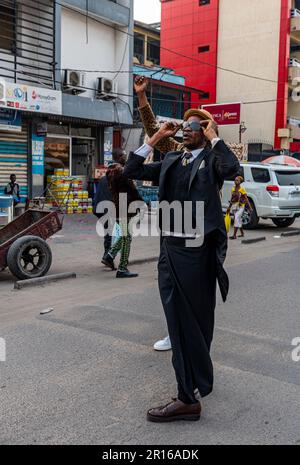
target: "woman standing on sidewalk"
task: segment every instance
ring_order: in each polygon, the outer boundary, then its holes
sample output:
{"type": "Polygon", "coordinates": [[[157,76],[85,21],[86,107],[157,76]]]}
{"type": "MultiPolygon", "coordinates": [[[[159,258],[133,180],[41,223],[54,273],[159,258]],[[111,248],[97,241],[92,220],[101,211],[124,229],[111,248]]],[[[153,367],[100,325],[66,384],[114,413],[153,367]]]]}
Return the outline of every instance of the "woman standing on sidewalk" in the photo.
{"type": "Polygon", "coordinates": [[[245,210],[246,204],[250,211],[253,211],[247,195],[246,189],[241,185],[244,181],[243,176],[237,176],[235,179],[235,185],[232,189],[232,195],[230,203],[227,212],[228,214],[232,210],[234,217],[234,232],[233,236],[230,236],[230,239],[233,240],[237,239],[237,235],[239,228],[241,235],[238,237],[244,237],[243,223],[242,218],[245,210]]]}
{"type": "Polygon", "coordinates": [[[139,194],[134,182],[128,179],[123,173],[124,169],[122,165],[118,164],[111,165],[107,172],[108,185],[112,195],[112,199],[116,208],[116,221],[120,228],[120,236],[116,242],[104,256],[102,262],[113,270],[115,269],[114,260],[119,252],[121,253],[120,261],[116,276],[118,278],[130,278],[137,277],[138,273],[131,273],[127,268],[129,260],[132,238],[130,227],[130,219],[136,214],[128,213],[128,208],[131,203],[137,201],[143,201],[139,194]],[[127,217],[125,218],[121,217],[120,198],[120,194],[127,194],[127,217]]]}

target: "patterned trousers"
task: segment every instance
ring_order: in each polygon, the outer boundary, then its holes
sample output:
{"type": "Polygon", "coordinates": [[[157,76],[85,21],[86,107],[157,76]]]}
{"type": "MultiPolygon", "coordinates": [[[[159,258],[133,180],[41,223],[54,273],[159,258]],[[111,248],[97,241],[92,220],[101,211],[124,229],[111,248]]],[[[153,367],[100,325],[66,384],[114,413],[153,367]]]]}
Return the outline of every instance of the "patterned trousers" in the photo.
{"type": "Polygon", "coordinates": [[[118,222],[121,231],[121,235],[114,245],[111,248],[109,252],[113,259],[114,259],[120,251],[121,254],[118,270],[123,271],[127,269],[129,258],[132,240],[132,236],[129,230],[129,223],[125,220],[120,219],[118,222]]]}

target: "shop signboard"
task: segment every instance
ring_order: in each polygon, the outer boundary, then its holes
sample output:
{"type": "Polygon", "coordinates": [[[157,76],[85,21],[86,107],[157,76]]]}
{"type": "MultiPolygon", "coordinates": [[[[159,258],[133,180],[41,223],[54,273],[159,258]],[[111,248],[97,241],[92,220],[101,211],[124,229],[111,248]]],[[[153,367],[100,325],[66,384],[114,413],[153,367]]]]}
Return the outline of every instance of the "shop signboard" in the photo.
{"type": "Polygon", "coordinates": [[[221,126],[224,125],[239,125],[241,121],[241,103],[225,103],[227,104],[205,105],[201,107],[210,112],[217,124],[221,126]]]}
{"type": "Polygon", "coordinates": [[[110,139],[107,139],[104,143],[104,162],[105,166],[109,166],[113,161],[112,154],[113,146],[112,148],[112,143],[110,139]]]}
{"type": "Polygon", "coordinates": [[[18,133],[22,132],[22,124],[21,115],[17,111],[2,109],[0,107],[0,129],[1,131],[14,132],[18,132],[18,133]]]}
{"type": "Polygon", "coordinates": [[[36,135],[32,135],[32,174],[44,175],[44,163],[45,143],[45,138],[41,136],[36,135]]]}
{"type": "Polygon", "coordinates": [[[14,109],[15,110],[60,115],[62,114],[62,92],[51,89],[25,85],[17,83],[17,84],[0,79],[0,108],[14,109]]]}

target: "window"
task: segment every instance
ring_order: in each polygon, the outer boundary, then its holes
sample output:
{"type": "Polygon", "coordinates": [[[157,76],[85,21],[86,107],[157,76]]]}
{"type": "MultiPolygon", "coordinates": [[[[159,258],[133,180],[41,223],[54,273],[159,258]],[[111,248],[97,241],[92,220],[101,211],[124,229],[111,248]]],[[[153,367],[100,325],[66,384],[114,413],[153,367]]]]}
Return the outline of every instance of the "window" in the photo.
{"type": "Polygon", "coordinates": [[[14,48],[15,40],[15,32],[16,12],[14,7],[3,6],[1,1],[0,3],[0,49],[4,49],[13,52],[15,47],[14,48]]]}
{"type": "Polygon", "coordinates": [[[209,52],[210,48],[210,46],[208,45],[204,46],[202,46],[198,47],[198,53],[204,53],[209,52]]]}
{"type": "Polygon", "coordinates": [[[144,48],[144,36],[140,34],[136,33],[134,35],[134,57],[136,57],[141,65],[145,63],[144,48]]]}
{"type": "Polygon", "coordinates": [[[160,43],[159,41],[148,37],[147,50],[147,59],[155,64],[159,65],[160,61],[160,43]]]}
{"type": "Polygon", "coordinates": [[[210,93],[208,92],[204,92],[200,95],[202,96],[199,96],[199,100],[206,100],[210,98],[210,93]]]}
{"type": "Polygon", "coordinates": [[[254,181],[258,183],[266,183],[270,182],[270,175],[268,169],[260,168],[252,168],[251,170],[254,181]]]}
{"type": "Polygon", "coordinates": [[[199,0],[199,6],[209,5],[210,4],[210,0],[199,0]]]}
{"type": "Polygon", "coordinates": [[[300,186],[300,171],[277,171],[276,174],[277,179],[280,186],[300,186]]]}

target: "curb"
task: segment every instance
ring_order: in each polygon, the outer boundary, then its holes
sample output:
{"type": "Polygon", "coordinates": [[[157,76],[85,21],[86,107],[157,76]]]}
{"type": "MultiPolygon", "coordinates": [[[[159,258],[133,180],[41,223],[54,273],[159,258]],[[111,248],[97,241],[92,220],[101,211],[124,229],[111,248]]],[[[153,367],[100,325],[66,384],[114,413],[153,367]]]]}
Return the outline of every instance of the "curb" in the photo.
{"type": "Polygon", "coordinates": [[[59,274],[55,274],[42,277],[38,278],[34,278],[22,281],[16,281],[14,284],[14,289],[20,289],[36,285],[44,284],[49,282],[53,282],[59,280],[67,279],[71,278],[75,278],[77,277],[76,273],[61,273],[59,274]]]}
{"type": "Polygon", "coordinates": [[[284,237],[288,237],[300,235],[300,230],[294,230],[296,231],[285,232],[281,233],[281,236],[284,237]]]}
{"type": "Polygon", "coordinates": [[[133,264],[134,265],[148,263],[150,263],[158,261],[159,257],[157,256],[151,256],[153,257],[148,257],[135,259],[131,260],[130,261],[129,265],[133,264]]]}
{"type": "Polygon", "coordinates": [[[246,239],[241,241],[242,244],[251,244],[261,242],[266,240],[266,237],[258,237],[256,238],[250,239],[246,239]]]}

